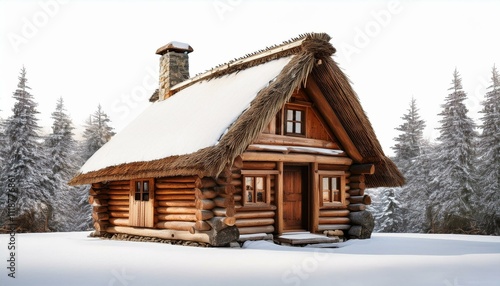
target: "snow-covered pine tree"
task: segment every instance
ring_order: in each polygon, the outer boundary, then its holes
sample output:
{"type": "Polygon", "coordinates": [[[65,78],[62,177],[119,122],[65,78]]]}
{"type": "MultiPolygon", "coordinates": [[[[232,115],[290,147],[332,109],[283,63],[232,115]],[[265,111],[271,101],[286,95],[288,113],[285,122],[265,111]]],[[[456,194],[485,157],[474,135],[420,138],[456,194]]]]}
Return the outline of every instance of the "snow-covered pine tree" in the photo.
{"type": "MultiPolygon", "coordinates": [[[[4,130],[4,121],[1,117],[0,119],[0,173],[2,170],[3,162],[5,154],[4,153],[5,150],[4,149],[6,145],[4,130]]],[[[0,178],[1,176],[1,172],[0,174],[0,178]]],[[[1,194],[1,190],[0,192],[1,194]]]]}
{"type": "MultiPolygon", "coordinates": [[[[18,87],[13,94],[15,101],[13,109],[13,115],[7,118],[4,123],[5,145],[2,149],[5,158],[1,167],[0,178],[2,201],[6,201],[8,183],[14,184],[16,192],[9,192],[9,194],[18,196],[15,201],[11,195],[11,202],[15,202],[15,223],[18,232],[32,232],[49,231],[48,225],[52,210],[51,203],[51,193],[47,188],[50,184],[47,178],[47,174],[40,163],[45,161],[44,154],[41,148],[37,115],[36,104],[33,97],[28,90],[26,74],[26,69],[23,67],[20,73],[18,87]]],[[[3,228],[6,224],[7,209],[3,209],[1,217],[3,228]]]]}
{"type": "Polygon", "coordinates": [[[432,173],[435,187],[431,196],[432,207],[431,211],[433,226],[432,232],[461,233],[471,233],[475,231],[475,224],[473,219],[475,194],[475,175],[476,171],[474,166],[475,152],[474,144],[475,136],[473,120],[467,115],[468,111],[464,103],[467,97],[463,90],[459,73],[455,70],[453,76],[451,92],[446,98],[442,108],[439,132],[440,130],[439,142],[435,156],[437,164],[432,173]]]}
{"type": "MultiPolygon", "coordinates": [[[[100,148],[107,142],[109,141],[114,134],[113,129],[110,125],[110,118],[106,115],[99,104],[97,109],[88,119],[85,124],[85,129],[83,135],[84,139],[81,145],[80,152],[81,162],[85,162],[89,158],[100,148]]],[[[76,208],[80,211],[76,212],[80,214],[75,220],[76,224],[75,228],[79,230],[86,230],[92,228],[91,208],[88,203],[88,195],[90,187],[89,185],[79,186],[76,208]]]]}
{"type": "Polygon", "coordinates": [[[480,197],[479,201],[481,205],[478,218],[482,229],[488,234],[500,235],[500,75],[494,65],[492,72],[492,84],[488,88],[483,104],[481,124],[482,133],[478,142],[478,154],[479,176],[482,179],[478,183],[478,193],[480,197]]]}
{"type": "Polygon", "coordinates": [[[89,118],[86,122],[83,136],[84,138],[82,149],[82,158],[84,162],[89,158],[100,148],[107,142],[108,142],[115,133],[113,132],[113,128],[109,125],[111,121],[108,116],[104,112],[99,104],[97,109],[89,118]]]}
{"type": "Polygon", "coordinates": [[[378,225],[377,230],[379,232],[401,232],[403,220],[400,214],[400,203],[396,197],[396,192],[400,192],[400,188],[383,188],[382,192],[382,201],[381,199],[382,211],[376,219],[378,225]]]}
{"type": "Polygon", "coordinates": [[[420,149],[423,138],[423,131],[425,127],[425,121],[421,119],[417,109],[416,99],[412,98],[407,113],[402,116],[403,123],[395,129],[401,132],[398,137],[394,138],[396,142],[395,146],[391,147],[395,153],[393,160],[401,171],[405,173],[412,164],[412,160],[420,155],[420,149]]]}
{"type": "MultiPolygon", "coordinates": [[[[53,120],[52,133],[47,136],[45,140],[45,147],[47,154],[47,165],[50,170],[49,178],[51,179],[54,188],[53,215],[50,226],[52,230],[59,231],[67,231],[78,230],[75,225],[79,224],[76,219],[80,217],[80,210],[77,206],[81,196],[78,192],[79,188],[69,186],[67,183],[75,173],[78,167],[78,154],[76,150],[77,143],[73,138],[73,125],[71,119],[67,113],[64,104],[62,96],[57,102],[55,111],[50,115],[53,120]]],[[[87,211],[84,215],[90,217],[90,212],[87,211]]]]}
{"type": "Polygon", "coordinates": [[[406,232],[422,232],[426,233],[430,231],[432,222],[430,214],[432,213],[430,197],[434,186],[431,177],[431,172],[434,168],[436,161],[434,157],[436,147],[428,142],[422,140],[420,147],[420,154],[412,160],[412,165],[404,172],[407,183],[403,186],[398,198],[401,203],[401,212],[403,219],[403,227],[401,231],[406,232]]]}
{"type": "Polygon", "coordinates": [[[422,231],[425,220],[425,211],[428,205],[428,184],[426,180],[421,180],[423,174],[428,174],[429,170],[429,160],[427,152],[423,149],[428,149],[423,140],[423,131],[425,127],[425,121],[421,119],[419,114],[416,99],[412,98],[407,113],[402,116],[403,123],[395,129],[401,132],[395,139],[396,143],[392,148],[395,152],[395,156],[393,160],[404,175],[406,180],[406,184],[395,192],[395,200],[400,202],[398,210],[391,210],[391,214],[396,214],[402,217],[403,221],[400,225],[398,231],[403,232],[418,232],[422,231]]]}

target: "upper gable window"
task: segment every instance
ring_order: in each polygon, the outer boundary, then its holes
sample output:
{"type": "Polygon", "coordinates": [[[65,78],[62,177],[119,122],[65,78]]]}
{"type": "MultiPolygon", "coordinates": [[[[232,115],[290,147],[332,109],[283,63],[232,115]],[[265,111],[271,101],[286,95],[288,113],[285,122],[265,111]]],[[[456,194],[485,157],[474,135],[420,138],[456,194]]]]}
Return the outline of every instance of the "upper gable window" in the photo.
{"type": "Polygon", "coordinates": [[[306,114],[305,109],[293,107],[288,107],[285,112],[284,129],[286,135],[305,135],[306,124],[305,123],[306,114]]]}

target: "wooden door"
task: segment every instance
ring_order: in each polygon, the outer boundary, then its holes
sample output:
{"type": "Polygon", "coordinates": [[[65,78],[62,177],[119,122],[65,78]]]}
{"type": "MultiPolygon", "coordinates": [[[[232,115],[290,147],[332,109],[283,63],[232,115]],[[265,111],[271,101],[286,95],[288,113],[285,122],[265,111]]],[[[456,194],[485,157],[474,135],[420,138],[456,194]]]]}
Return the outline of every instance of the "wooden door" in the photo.
{"type": "Polygon", "coordinates": [[[285,166],[283,174],[283,231],[303,230],[307,230],[308,214],[308,168],[304,166],[285,166]]]}
{"type": "Polygon", "coordinates": [[[131,191],[129,211],[129,225],[139,227],[154,227],[154,185],[154,180],[150,179],[144,180],[137,180],[131,182],[131,191]]]}

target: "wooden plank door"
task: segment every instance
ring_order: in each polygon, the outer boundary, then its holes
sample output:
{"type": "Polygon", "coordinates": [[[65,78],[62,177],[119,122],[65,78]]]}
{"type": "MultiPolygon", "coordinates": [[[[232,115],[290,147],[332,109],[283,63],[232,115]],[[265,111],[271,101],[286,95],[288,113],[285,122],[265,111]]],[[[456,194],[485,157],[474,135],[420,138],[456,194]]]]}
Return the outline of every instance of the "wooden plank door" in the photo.
{"type": "Polygon", "coordinates": [[[129,203],[130,203],[129,210],[129,225],[139,227],[154,227],[154,185],[154,180],[147,180],[137,180],[131,182],[131,193],[129,203]]]}
{"type": "Polygon", "coordinates": [[[308,206],[308,168],[301,166],[285,166],[283,174],[283,231],[307,230],[308,206]]]}

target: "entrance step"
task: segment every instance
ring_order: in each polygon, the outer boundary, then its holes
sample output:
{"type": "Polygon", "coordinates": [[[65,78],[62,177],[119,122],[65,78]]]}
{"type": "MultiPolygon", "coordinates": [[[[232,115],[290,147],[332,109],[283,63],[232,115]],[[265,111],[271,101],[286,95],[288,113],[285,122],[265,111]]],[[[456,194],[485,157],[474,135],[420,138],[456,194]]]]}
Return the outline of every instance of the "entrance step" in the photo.
{"type": "Polygon", "coordinates": [[[339,242],[338,237],[329,237],[325,235],[318,234],[314,234],[307,232],[295,232],[291,233],[285,233],[277,237],[277,239],[280,243],[284,243],[292,245],[320,244],[335,243],[339,242]]]}

